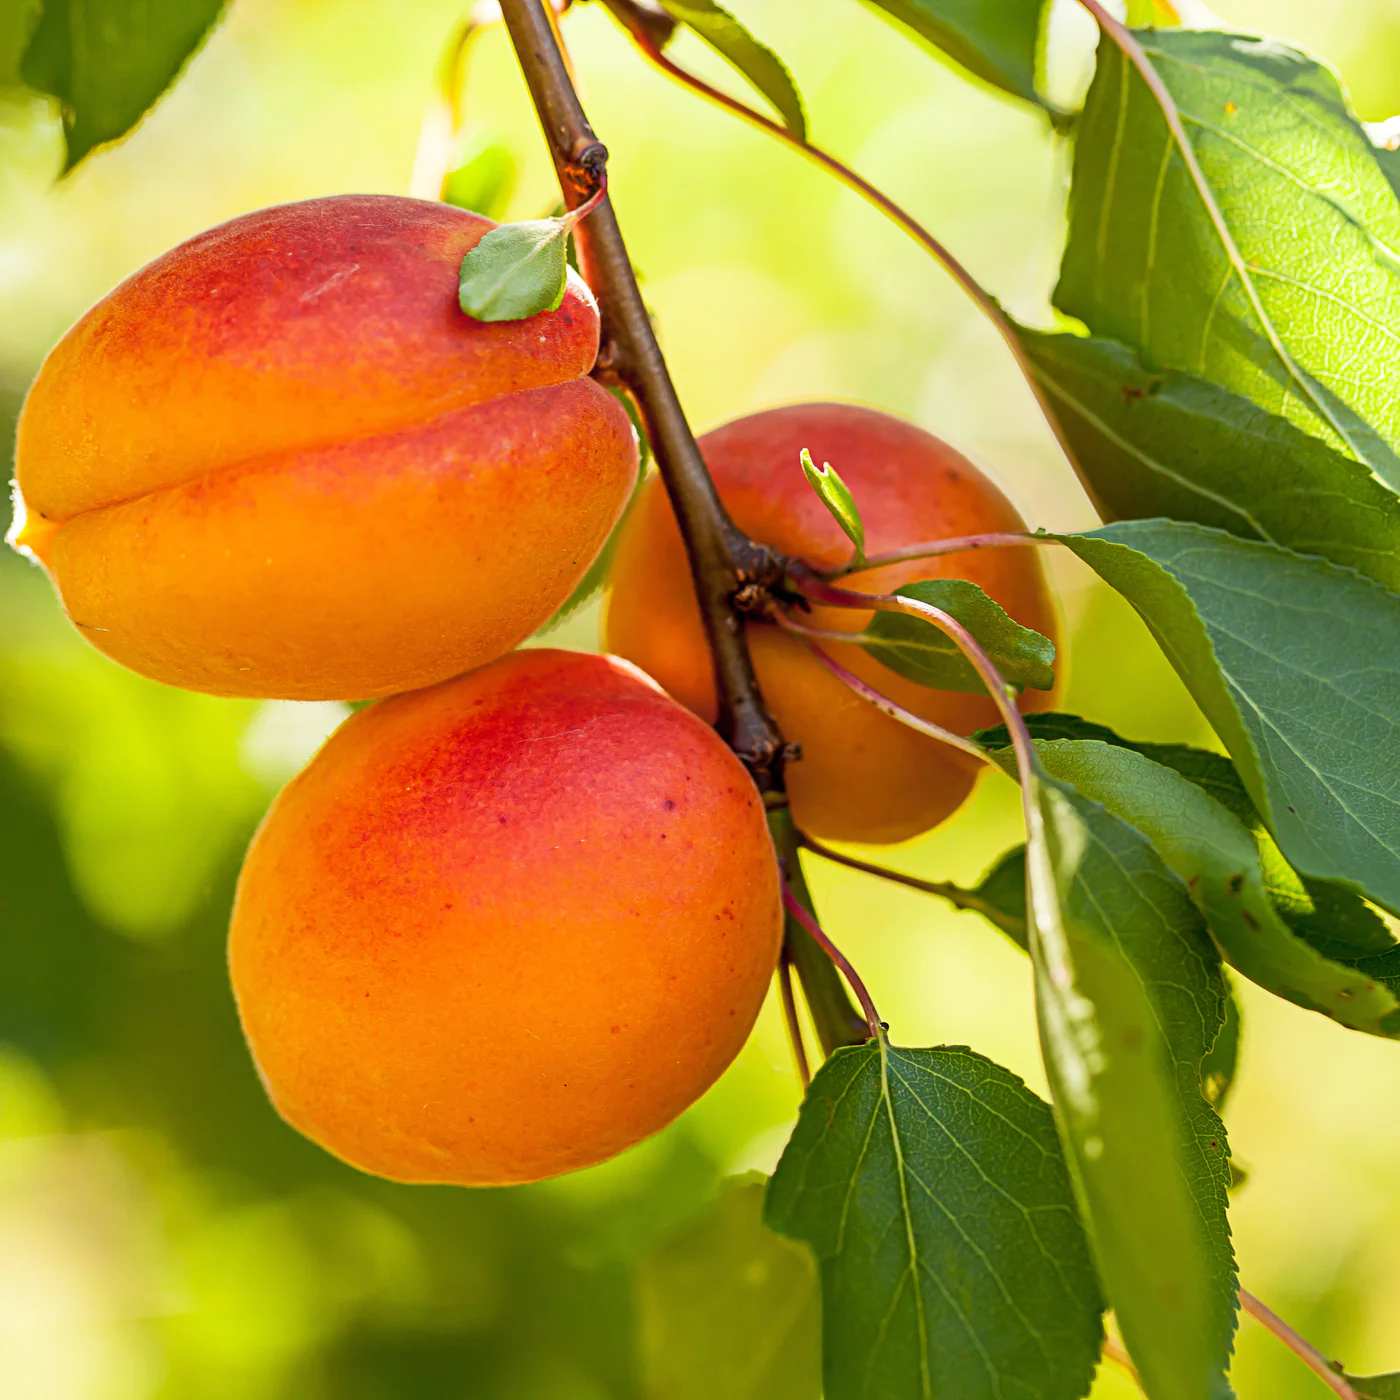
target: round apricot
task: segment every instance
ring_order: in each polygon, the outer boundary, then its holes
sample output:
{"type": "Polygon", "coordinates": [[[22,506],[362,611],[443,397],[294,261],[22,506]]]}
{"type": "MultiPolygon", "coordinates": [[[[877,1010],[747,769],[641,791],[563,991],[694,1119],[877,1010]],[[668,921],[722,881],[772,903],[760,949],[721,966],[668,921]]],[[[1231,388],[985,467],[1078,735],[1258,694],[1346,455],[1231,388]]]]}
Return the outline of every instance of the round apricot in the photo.
{"type": "Polygon", "coordinates": [[[386,700],[351,717],[277,799],[253,841],[239,882],[230,935],[231,975],[246,1036],[274,1104],[290,1123],[350,1164],[397,1180],[482,1185],[533,1181],[601,1161],[658,1130],[707,1090],[736,1054],[752,1028],[777,959],[782,924],[777,868],[760,797],[741,765],[711,730],[623,660],[551,650],[526,650],[435,688],[386,700]]]}
{"type": "MultiPolygon", "coordinates": [[[[725,505],[748,535],[822,569],[838,567],[851,558],[851,544],[806,482],[798,461],[801,448],[832,464],[850,488],[864,519],[868,554],[875,555],[933,539],[1026,528],[1005,496],[968,460],[928,432],[884,413],[851,405],[814,403],[773,410],[737,420],[706,435],[699,444],[725,505]]],[[[854,694],[812,655],[805,641],[765,622],[750,622],[747,633],[762,692],[786,738],[800,746],[801,758],[788,766],[787,777],[795,821],[818,838],[875,843],[898,842],[933,828],[958,808],[972,790],[978,767],[969,757],[888,717],[854,694]]],[[[676,698],[710,722],[717,712],[713,672],[678,527],[660,481],[649,481],[622,531],[610,581],[604,627],[606,648],[638,664],[676,698]]],[[[1032,549],[1008,548],[966,552],[869,570],[842,581],[854,591],[889,592],[918,579],[958,576],[978,584],[1021,623],[1054,637],[1057,619],[1041,563],[1032,549]]],[[[998,720],[990,697],[927,689],[895,673],[854,645],[821,643],[833,658],[913,713],[964,735],[998,720]]],[[[870,613],[817,607],[808,621],[817,628],[856,631],[867,625],[870,613]]],[[[1028,691],[1024,704],[1044,703],[1044,697],[1028,691]]]]}
{"type": "Polygon", "coordinates": [[[48,568],[71,619],[96,646],[129,667],[161,681],[216,694],[296,698],[366,698],[429,685],[504,654],[541,624],[576,586],[621,513],[636,473],[636,441],[623,408],[587,375],[596,357],[600,322],[590,291],[573,273],[560,308],[522,321],[488,324],[469,319],[456,304],[459,262],[493,222],[443,205],[396,197],[345,196],[291,204],[244,216],[187,241],[133,276],[87,313],[52,350],[31,390],[18,425],[17,474],[21,516],[13,539],[48,568]]]}

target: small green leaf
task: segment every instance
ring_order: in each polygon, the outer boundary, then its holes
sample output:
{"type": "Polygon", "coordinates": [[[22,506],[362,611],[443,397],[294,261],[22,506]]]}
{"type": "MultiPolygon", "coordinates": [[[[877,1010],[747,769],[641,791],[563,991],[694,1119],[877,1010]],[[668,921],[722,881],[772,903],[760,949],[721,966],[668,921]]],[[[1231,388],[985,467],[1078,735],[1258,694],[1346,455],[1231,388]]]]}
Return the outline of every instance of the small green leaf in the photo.
{"type": "Polygon", "coordinates": [[[462,259],[458,298],[463,312],[479,321],[494,322],[520,320],[560,307],[567,284],[567,245],[571,226],[566,220],[553,218],[500,225],[488,232],[462,259]]]}
{"type": "Polygon", "coordinates": [[[786,66],[772,50],[757,40],[737,18],[712,0],[660,0],[662,7],[675,19],[689,28],[740,72],[779,114],[785,127],[800,141],[806,141],[806,121],[802,98],[786,66]]]}
{"type": "Polygon", "coordinates": [[[223,0],[48,0],[21,61],[21,76],[31,87],[59,99],[67,143],[65,174],[96,147],[122,138],[160,98],[201,45],[223,11],[223,0]]]}
{"type": "Polygon", "coordinates": [[[772,1227],[812,1245],[822,1269],[825,1400],[1003,1400],[1011,1394],[1046,1400],[1077,1400],[1088,1390],[1101,1344],[1100,1296],[1050,1110],[1015,1075],[966,1048],[902,1049],[874,1043],[835,1051],[808,1089],[796,1129],[770,1185],[766,1218],[772,1227]]]}
{"type": "Polygon", "coordinates": [[[1345,1376],[1361,1400],[1400,1400],[1400,1372],[1383,1375],[1367,1377],[1345,1376]]]}
{"type": "Polygon", "coordinates": [[[1062,1135],[1109,1305],[1114,1308],[1127,1345],[1152,1400],[1209,1400],[1230,1395],[1225,1378],[1233,1337],[1237,1287],[1227,1217],[1228,1151],[1221,1121],[1201,1092],[1203,1067],[1225,1023],[1225,992],[1218,957],[1184,888],[1138,832],[1068,786],[1049,778],[1036,782],[1027,850],[1028,905],[1042,1048],[1062,1135]]]}
{"type": "Polygon", "coordinates": [[[677,1400],[821,1400],[820,1300],[816,1266],[810,1251],[767,1228],[762,1219],[766,1180],[755,1175],[727,1183],[717,1200],[650,1249],[637,1264],[637,1304],[643,1377],[646,1394],[677,1400]]]}
{"type": "Polygon", "coordinates": [[[902,0],[868,0],[876,8],[899,21],[965,69],[985,81],[1027,101],[1043,106],[1037,91],[1037,73],[1042,29],[1047,5],[1042,0],[902,0]]]}
{"type": "Polygon", "coordinates": [[[803,448],[800,455],[802,469],[809,484],[854,546],[853,566],[859,567],[865,563],[865,536],[862,518],[850,490],[830,463],[824,463],[821,469],[817,468],[808,449],[803,448]]]}
{"type": "Polygon", "coordinates": [[[492,219],[500,219],[505,212],[516,182],[516,163],[509,149],[494,143],[479,146],[469,154],[445,178],[441,194],[442,201],[455,207],[478,213],[492,219]]]}
{"type": "Polygon", "coordinates": [[[975,889],[957,892],[961,895],[960,907],[978,912],[1025,951],[1029,951],[1026,906],[1026,867],[1024,846],[1018,846],[1004,853],[986,873],[975,889]]]}
{"type": "Polygon", "coordinates": [[[1148,370],[1133,349],[1108,339],[1017,330],[1071,449],[1080,478],[1106,520],[1164,516],[1220,528],[1244,537],[1264,540],[1357,569],[1392,589],[1400,588],[1400,495],[1364,465],[1246,398],[1197,377],[1171,370],[1148,370]]]}
{"type": "MultiPolygon", "coordinates": [[[[1039,633],[1020,625],[979,587],[962,579],[939,579],[914,582],[898,589],[896,594],[938,607],[962,623],[985,649],[1009,684],[1043,690],[1054,688],[1054,643],[1039,633]]],[[[852,635],[872,656],[902,676],[932,688],[985,694],[980,676],[950,637],[930,622],[902,613],[876,612],[864,632],[852,635]]]]}
{"type": "Polygon", "coordinates": [[[1400,596],[1340,565],[1192,524],[1151,520],[1113,524],[1082,535],[1057,536],[1129,600],[1145,621],[1231,754],[1244,785],[1290,864],[1303,875],[1345,884],[1394,912],[1400,909],[1400,596]]]}

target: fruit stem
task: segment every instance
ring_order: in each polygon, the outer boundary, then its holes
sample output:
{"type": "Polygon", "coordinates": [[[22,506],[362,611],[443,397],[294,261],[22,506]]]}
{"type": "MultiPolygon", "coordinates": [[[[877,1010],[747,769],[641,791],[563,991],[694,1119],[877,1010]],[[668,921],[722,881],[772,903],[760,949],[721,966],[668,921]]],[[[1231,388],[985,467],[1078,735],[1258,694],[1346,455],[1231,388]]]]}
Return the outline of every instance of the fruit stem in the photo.
{"type": "MultiPolygon", "coordinates": [[[[611,201],[605,197],[575,232],[584,277],[599,299],[603,340],[595,374],[622,384],[635,400],[684,539],[716,674],[719,708],[716,729],[746,765],[761,793],[781,793],[784,740],[761,698],[735,596],[760,592],[782,576],[782,558],[739,531],[723,507],[685,417],[642,298],[611,201]]],[[[566,207],[574,210],[597,192],[605,177],[607,152],[586,119],[543,0],[500,0],[500,7],[552,155],[566,207]]]]}
{"type": "Polygon", "coordinates": [[[1242,1288],[1239,1292],[1239,1300],[1244,1311],[1254,1318],[1302,1360],[1343,1400],[1361,1400],[1355,1390],[1338,1368],[1280,1318],[1259,1299],[1242,1288]]]}
{"type": "Polygon", "coordinates": [[[794,906],[807,910],[815,925],[814,905],[801,864],[799,839],[788,807],[784,805],[769,810],[769,823],[783,876],[785,913],[784,955],[799,977],[824,1056],[843,1046],[862,1044],[870,1037],[865,1019],[852,1003],[828,949],[813,937],[806,923],[793,912],[794,906]]]}

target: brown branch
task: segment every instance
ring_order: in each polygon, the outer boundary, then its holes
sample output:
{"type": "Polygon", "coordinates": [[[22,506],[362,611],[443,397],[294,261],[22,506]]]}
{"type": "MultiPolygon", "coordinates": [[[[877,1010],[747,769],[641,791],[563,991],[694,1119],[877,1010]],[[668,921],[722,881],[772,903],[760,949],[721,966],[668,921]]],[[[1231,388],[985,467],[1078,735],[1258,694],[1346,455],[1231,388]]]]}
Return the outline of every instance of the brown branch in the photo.
{"type": "MultiPolygon", "coordinates": [[[[719,706],[716,729],[744,763],[767,802],[780,860],[787,846],[797,858],[784,794],[782,736],[763,703],[748,650],[740,595],[761,601],[784,577],[786,558],[739,532],[722,505],[686,419],[645,307],[611,202],[605,194],[575,232],[583,272],[601,307],[602,341],[596,375],[623,386],[635,400],[683,536],[715,668],[719,706]]],[[[501,10],[553,158],[566,208],[576,211],[605,186],[607,153],[587,121],[543,0],[500,0],[501,10]]],[[[864,1021],[852,1006],[835,966],[797,920],[786,919],[785,950],[798,973],[823,1049],[864,1041],[864,1021]]],[[[799,900],[809,901],[799,866],[788,877],[799,900]]]]}
{"type": "MultiPolygon", "coordinates": [[[[635,399],[685,541],[704,624],[715,666],[719,706],[717,729],[748,768],[762,793],[782,793],[783,739],[763,703],[746,644],[743,618],[733,603],[740,590],[759,591],[782,576],[781,556],[749,539],[732,524],[708,474],[658,344],[610,200],[604,199],[577,231],[576,239],[585,278],[599,298],[604,336],[598,370],[625,387],[635,399]]],[[[599,188],[606,167],[607,151],[589,126],[542,0],[500,0],[502,12],[554,160],[566,207],[574,209],[599,188]]]]}

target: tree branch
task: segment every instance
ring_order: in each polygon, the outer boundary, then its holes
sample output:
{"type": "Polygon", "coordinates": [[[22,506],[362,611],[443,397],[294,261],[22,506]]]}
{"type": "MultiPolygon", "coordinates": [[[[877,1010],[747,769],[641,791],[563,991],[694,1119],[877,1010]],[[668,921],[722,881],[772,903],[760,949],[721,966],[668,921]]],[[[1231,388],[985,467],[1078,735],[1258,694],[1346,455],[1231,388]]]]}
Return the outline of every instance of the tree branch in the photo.
{"type": "MultiPolygon", "coordinates": [[[[757,594],[781,578],[783,560],[773,551],[748,539],[730,520],[709,477],[661,353],[610,201],[605,198],[575,233],[584,276],[599,298],[603,338],[597,372],[623,385],[635,399],[686,544],[702,616],[715,665],[719,707],[716,729],[744,762],[762,793],[782,793],[783,739],[763,704],[749,655],[736,596],[757,594]]],[[[599,188],[608,155],[587,122],[542,0],[500,0],[502,12],[553,157],[567,208],[575,208],[599,188]]]]}
{"type": "MultiPolygon", "coordinates": [[[[743,604],[760,605],[785,576],[787,558],[739,532],[723,507],[685,417],[658,344],[610,201],[605,195],[574,233],[586,279],[598,298],[602,320],[602,345],[595,374],[622,385],[636,402],[684,540],[715,668],[719,705],[716,729],[747,767],[769,807],[769,821],[777,836],[792,832],[783,783],[784,740],[761,698],[747,646],[743,604]]],[[[552,155],[567,208],[576,209],[605,185],[607,153],[587,122],[543,0],[500,0],[500,7],[552,155]]],[[[837,969],[799,922],[788,915],[785,935],[787,954],[798,973],[824,1050],[865,1040],[865,1022],[851,1005],[837,969]]],[[[793,863],[787,877],[798,900],[808,902],[794,841],[788,838],[793,863]]]]}

